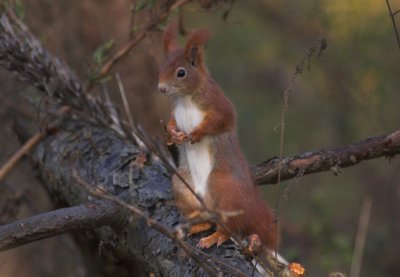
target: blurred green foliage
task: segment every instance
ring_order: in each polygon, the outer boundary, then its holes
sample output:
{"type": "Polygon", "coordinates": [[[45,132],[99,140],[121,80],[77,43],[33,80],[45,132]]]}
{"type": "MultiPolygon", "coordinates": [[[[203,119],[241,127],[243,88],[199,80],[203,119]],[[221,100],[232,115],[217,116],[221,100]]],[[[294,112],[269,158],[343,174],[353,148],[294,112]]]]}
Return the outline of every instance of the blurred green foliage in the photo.
{"type": "Polygon", "coordinates": [[[8,9],[12,8],[16,15],[19,19],[24,20],[25,18],[26,11],[25,10],[24,1],[22,0],[4,0],[0,2],[0,8],[8,9]]]}

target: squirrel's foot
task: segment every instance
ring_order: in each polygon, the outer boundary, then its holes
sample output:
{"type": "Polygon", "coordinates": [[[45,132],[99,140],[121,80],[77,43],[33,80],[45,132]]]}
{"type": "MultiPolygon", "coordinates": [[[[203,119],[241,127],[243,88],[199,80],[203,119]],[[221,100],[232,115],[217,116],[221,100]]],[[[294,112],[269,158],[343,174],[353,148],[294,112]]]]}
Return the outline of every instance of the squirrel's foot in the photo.
{"type": "Polygon", "coordinates": [[[201,239],[197,245],[197,247],[202,248],[209,248],[215,244],[217,244],[217,247],[230,238],[230,237],[223,233],[219,231],[217,231],[212,234],[211,235],[201,239]]]}

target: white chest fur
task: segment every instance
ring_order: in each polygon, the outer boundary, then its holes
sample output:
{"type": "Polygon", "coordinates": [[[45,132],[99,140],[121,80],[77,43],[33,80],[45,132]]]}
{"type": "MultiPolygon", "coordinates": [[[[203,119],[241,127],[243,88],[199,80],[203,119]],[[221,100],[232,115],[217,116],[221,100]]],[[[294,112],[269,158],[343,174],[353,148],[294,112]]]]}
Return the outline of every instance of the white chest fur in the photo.
{"type": "MultiPolygon", "coordinates": [[[[191,175],[193,187],[194,190],[199,196],[204,197],[207,190],[207,186],[208,178],[213,166],[213,160],[210,151],[210,145],[211,141],[209,137],[204,137],[200,142],[193,144],[189,142],[184,144],[186,157],[191,175]]],[[[178,128],[189,135],[202,121],[204,118],[204,114],[190,98],[185,98],[178,100],[174,114],[178,128]]]]}

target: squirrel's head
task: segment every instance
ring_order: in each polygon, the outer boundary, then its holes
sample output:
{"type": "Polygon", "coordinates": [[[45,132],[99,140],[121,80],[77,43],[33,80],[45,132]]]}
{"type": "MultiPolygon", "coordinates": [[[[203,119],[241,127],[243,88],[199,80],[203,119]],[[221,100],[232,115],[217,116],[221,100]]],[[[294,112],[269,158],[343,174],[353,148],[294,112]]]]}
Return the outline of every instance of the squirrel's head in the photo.
{"type": "Polygon", "coordinates": [[[195,93],[201,85],[203,79],[209,75],[204,59],[204,45],[207,41],[209,37],[209,32],[204,29],[193,32],[188,38],[184,49],[180,48],[178,42],[178,37],[177,22],[172,22],[167,27],[164,33],[163,42],[164,45],[165,59],[160,68],[158,89],[162,94],[179,96],[188,95],[195,93]]]}

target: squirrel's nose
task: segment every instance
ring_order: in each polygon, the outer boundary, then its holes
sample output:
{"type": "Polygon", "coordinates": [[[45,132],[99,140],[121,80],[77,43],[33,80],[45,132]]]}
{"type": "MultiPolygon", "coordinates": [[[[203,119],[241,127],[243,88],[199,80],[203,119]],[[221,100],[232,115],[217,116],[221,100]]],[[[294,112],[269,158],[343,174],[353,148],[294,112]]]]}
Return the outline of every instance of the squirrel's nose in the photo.
{"type": "Polygon", "coordinates": [[[158,89],[161,93],[165,94],[167,91],[167,86],[164,84],[160,84],[158,85],[158,89]]]}

